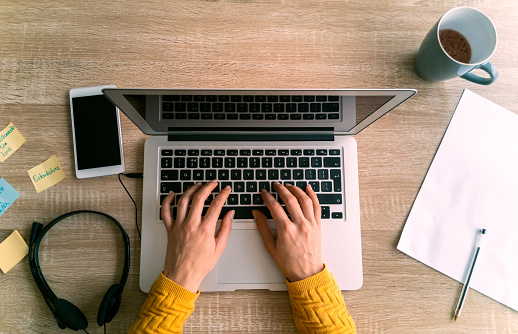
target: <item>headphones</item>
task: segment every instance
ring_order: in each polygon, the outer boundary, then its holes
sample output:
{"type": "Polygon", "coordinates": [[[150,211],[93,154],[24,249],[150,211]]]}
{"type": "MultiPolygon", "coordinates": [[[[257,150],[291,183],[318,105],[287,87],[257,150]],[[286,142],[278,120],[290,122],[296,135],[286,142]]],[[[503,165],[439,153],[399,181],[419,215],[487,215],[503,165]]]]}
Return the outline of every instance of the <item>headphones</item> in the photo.
{"type": "Polygon", "coordinates": [[[108,290],[103,298],[98,311],[97,320],[97,325],[102,326],[111,321],[115,316],[120,306],[122,293],[128,277],[130,262],[130,245],[129,238],[122,226],[116,219],[109,215],[98,211],[81,210],[71,212],[60,216],[52,221],[42,229],[43,225],[37,222],[33,222],[30,236],[29,263],[31,272],[39,289],[42,294],[45,301],[53,314],[58,326],[62,329],[69,328],[73,330],[86,330],[88,326],[88,322],[83,312],[77,307],[67,300],[59,298],[54,294],[44,278],[39,265],[38,254],[38,250],[40,243],[44,236],[55,224],[68,217],[83,213],[90,213],[104,216],[108,218],[116,224],[121,231],[124,243],[125,252],[124,269],[119,283],[111,286],[108,290]]]}

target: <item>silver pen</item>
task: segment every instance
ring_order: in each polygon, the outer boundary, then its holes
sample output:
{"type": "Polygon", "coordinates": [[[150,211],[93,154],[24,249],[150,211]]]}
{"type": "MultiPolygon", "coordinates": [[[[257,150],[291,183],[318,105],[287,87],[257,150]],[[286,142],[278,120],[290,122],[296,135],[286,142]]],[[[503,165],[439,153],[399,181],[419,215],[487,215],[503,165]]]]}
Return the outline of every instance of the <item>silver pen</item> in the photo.
{"type": "Polygon", "coordinates": [[[480,229],[477,238],[476,246],[474,252],[465,282],[456,308],[453,320],[455,322],[459,316],[465,300],[469,287],[471,279],[480,250],[483,238],[486,232],[486,229],[480,229]]]}

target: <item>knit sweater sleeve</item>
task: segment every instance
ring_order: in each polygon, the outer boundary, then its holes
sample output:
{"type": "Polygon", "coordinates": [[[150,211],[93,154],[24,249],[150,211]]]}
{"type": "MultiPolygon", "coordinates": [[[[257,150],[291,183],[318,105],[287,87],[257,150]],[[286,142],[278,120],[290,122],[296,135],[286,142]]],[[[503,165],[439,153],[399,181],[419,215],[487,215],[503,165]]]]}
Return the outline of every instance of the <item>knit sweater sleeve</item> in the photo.
{"type": "Polygon", "coordinates": [[[300,333],[344,333],[351,334],[356,333],[356,327],[352,318],[348,312],[341,292],[333,275],[324,267],[323,271],[315,275],[300,281],[294,282],[287,282],[290,301],[292,306],[294,321],[296,326],[300,333]]]}
{"type": "Polygon", "coordinates": [[[194,310],[194,305],[196,300],[199,295],[199,291],[195,294],[160,274],[160,276],[150,289],[147,299],[140,311],[138,318],[129,330],[131,334],[136,333],[140,334],[151,333],[162,333],[167,334],[178,333],[182,333],[184,323],[194,310]]]}

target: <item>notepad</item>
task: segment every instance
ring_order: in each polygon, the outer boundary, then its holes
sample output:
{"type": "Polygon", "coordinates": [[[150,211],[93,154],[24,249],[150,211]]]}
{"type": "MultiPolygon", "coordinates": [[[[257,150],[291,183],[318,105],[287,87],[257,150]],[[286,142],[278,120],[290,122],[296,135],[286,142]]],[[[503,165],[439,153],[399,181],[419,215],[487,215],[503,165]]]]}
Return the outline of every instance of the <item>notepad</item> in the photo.
{"type": "Polygon", "coordinates": [[[25,141],[25,139],[19,131],[12,122],[7,127],[0,132],[0,162],[3,162],[17,150],[25,141]]]}
{"type": "Polygon", "coordinates": [[[465,279],[475,244],[477,230],[484,228],[488,230],[477,262],[477,268],[471,279],[472,288],[518,311],[518,115],[517,115],[466,89],[461,98],[410,212],[397,248],[401,251],[460,282],[465,279]]]}
{"type": "Polygon", "coordinates": [[[0,218],[6,210],[10,207],[19,196],[20,195],[18,191],[13,188],[4,178],[0,178],[0,218]]]}
{"type": "Polygon", "coordinates": [[[28,253],[29,249],[25,241],[18,232],[15,230],[10,236],[0,243],[0,268],[5,274],[24,258],[28,253]]]}
{"type": "Polygon", "coordinates": [[[28,172],[32,182],[38,193],[56,184],[65,178],[64,174],[55,155],[54,155],[41,164],[29,170],[28,172]]]}

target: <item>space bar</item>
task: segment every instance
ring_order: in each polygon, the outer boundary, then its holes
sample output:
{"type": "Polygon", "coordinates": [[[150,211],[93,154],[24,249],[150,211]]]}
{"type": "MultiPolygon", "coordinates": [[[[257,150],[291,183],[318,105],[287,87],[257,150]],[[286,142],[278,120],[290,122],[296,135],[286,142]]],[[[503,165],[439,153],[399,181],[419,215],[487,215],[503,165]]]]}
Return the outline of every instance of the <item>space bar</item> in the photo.
{"type": "MultiPolygon", "coordinates": [[[[271,214],[267,207],[263,206],[224,206],[221,211],[220,217],[218,218],[222,219],[226,213],[232,210],[236,210],[235,211],[234,219],[254,219],[252,214],[252,210],[257,210],[262,212],[268,219],[272,219],[271,214]]],[[[206,213],[208,207],[204,207],[202,215],[203,217],[206,213]]]]}

